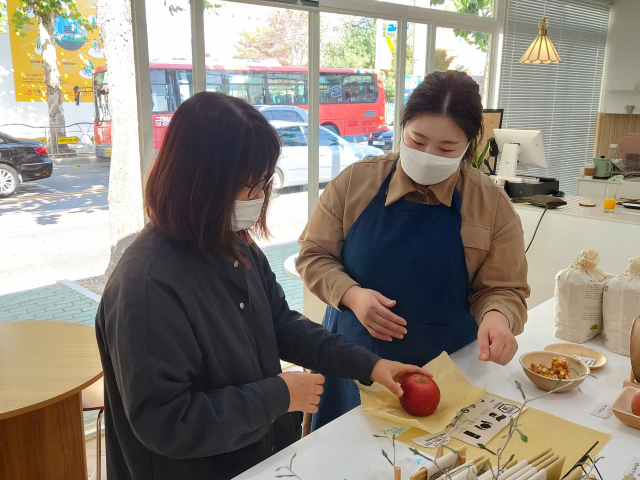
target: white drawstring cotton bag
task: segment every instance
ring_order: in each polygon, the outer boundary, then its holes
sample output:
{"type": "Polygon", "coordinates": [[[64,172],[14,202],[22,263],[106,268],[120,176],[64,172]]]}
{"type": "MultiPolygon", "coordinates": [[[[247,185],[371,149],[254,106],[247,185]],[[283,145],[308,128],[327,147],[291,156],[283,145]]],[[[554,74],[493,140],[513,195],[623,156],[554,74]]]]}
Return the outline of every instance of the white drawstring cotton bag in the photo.
{"type": "Polygon", "coordinates": [[[585,250],[580,253],[577,260],[568,268],[559,272],[556,276],[555,299],[555,336],[561,339],[577,343],[583,343],[601,333],[603,324],[602,303],[603,292],[609,276],[597,267],[600,260],[599,254],[594,250],[585,250]]]}
{"type": "Polygon", "coordinates": [[[640,315],[640,257],[635,257],[629,260],[628,270],[619,276],[611,278],[605,287],[603,298],[603,332],[606,348],[611,351],[626,356],[630,356],[630,340],[632,323],[634,318],[640,315]]]}

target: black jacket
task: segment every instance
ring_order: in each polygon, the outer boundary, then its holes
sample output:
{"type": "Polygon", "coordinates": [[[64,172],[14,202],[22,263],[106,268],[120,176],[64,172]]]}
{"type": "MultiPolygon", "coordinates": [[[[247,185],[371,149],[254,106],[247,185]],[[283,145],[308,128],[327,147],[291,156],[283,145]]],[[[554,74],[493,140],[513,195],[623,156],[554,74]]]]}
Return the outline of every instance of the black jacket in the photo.
{"type": "Polygon", "coordinates": [[[289,309],[283,292],[262,251],[256,246],[239,243],[239,248],[251,267],[246,269],[229,259],[204,253],[191,246],[169,240],[148,225],[125,253],[106,286],[96,318],[97,339],[104,370],[107,473],[109,480],[230,479],[299,438],[300,416],[288,414],[289,394],[285,383],[279,376],[281,359],[328,374],[368,381],[378,356],[348,343],[341,335],[332,335],[322,326],[289,309]]]}

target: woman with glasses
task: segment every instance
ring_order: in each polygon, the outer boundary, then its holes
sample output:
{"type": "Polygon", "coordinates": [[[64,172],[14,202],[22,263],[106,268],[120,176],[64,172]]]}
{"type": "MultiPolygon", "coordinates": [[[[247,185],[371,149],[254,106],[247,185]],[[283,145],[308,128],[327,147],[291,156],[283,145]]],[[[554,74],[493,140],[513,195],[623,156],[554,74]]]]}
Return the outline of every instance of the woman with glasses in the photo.
{"type": "MultiPolygon", "coordinates": [[[[529,293],[522,226],[509,198],[485,174],[467,164],[475,156],[482,130],[483,110],[478,84],[463,71],[433,72],[412,92],[396,125],[400,127],[399,152],[355,163],[346,169],[326,187],[300,240],[301,249],[296,266],[308,288],[328,305],[323,323],[331,332],[342,334],[350,341],[383,357],[423,366],[444,351],[451,353],[478,339],[478,359],[504,365],[512,359],[518,348],[515,336],[523,331],[527,316],[526,299],[529,293]]],[[[360,404],[359,392],[352,382],[328,375],[318,413],[313,418],[312,428],[318,428],[360,404]]]]}
{"type": "Polygon", "coordinates": [[[145,208],[150,221],[123,256],[106,286],[96,319],[96,332],[104,371],[107,469],[108,479],[230,479],[294,442],[301,434],[302,412],[315,413],[323,391],[324,375],[281,371],[280,359],[329,375],[383,384],[397,395],[403,394],[398,383],[411,373],[430,374],[417,367],[381,359],[289,309],[283,291],[254,238],[268,236],[266,220],[272,178],[280,150],[279,137],[261,113],[240,99],[217,93],[198,93],[187,100],[175,112],[145,186],[145,208]]]}

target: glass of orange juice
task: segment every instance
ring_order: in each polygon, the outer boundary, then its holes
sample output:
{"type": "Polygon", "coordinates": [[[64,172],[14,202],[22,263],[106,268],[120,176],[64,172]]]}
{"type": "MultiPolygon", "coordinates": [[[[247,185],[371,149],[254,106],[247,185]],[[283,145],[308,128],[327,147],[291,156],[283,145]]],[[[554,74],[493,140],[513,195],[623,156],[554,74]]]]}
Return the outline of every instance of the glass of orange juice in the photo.
{"type": "Polygon", "coordinates": [[[619,184],[608,184],[605,189],[604,210],[605,213],[614,213],[617,199],[619,184]]]}

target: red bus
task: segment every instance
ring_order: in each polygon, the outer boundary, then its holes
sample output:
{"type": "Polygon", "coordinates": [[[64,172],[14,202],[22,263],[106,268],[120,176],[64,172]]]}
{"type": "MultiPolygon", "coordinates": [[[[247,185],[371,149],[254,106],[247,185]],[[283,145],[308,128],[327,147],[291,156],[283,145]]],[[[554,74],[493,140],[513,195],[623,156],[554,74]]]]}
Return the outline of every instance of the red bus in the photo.
{"type": "MultiPolygon", "coordinates": [[[[320,124],[351,141],[361,141],[385,122],[385,101],[382,73],[376,70],[356,69],[322,68],[320,72],[320,124]]],[[[241,98],[253,105],[295,106],[306,109],[308,101],[308,69],[303,67],[249,66],[206,66],[206,91],[218,91],[241,98]]],[[[151,92],[154,135],[154,148],[158,150],[165,131],[176,108],[193,93],[192,66],[187,64],[163,64],[155,63],[150,65],[151,92]]],[[[95,117],[94,133],[97,157],[111,157],[111,119],[108,101],[108,86],[105,82],[106,65],[94,69],[93,78],[95,117]]]]}

